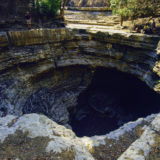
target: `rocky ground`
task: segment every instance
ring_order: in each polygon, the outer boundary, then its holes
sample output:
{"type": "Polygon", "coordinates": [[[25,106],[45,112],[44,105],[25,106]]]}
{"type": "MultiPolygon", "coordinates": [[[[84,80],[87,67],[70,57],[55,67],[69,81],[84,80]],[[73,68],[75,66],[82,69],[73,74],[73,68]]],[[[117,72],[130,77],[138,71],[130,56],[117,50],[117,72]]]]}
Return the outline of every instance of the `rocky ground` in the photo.
{"type": "Polygon", "coordinates": [[[76,137],[74,133],[70,130],[64,127],[57,124],[45,116],[36,114],[23,115],[25,116],[19,117],[9,115],[3,118],[0,118],[0,159],[26,160],[31,159],[50,160],[54,159],[59,160],[87,160],[100,160],[98,159],[107,160],[127,160],[125,159],[134,160],[145,160],[158,159],[160,158],[159,151],[160,148],[159,141],[160,123],[159,125],[160,114],[152,115],[148,117],[143,119],[139,119],[135,122],[130,122],[126,124],[120,128],[108,134],[102,136],[86,137],[80,138],[76,137]]]}
{"type": "Polygon", "coordinates": [[[112,30],[86,29],[60,28],[62,29],[41,29],[25,31],[17,31],[1,32],[0,37],[0,63],[0,95],[1,99],[0,104],[1,117],[0,122],[0,134],[1,146],[0,153],[1,159],[9,158],[16,159],[47,159],[75,159],[79,160],[84,159],[110,160],[123,159],[159,159],[159,114],[142,119],[142,118],[134,122],[130,122],[121,127],[117,130],[106,135],[90,137],[79,138],[70,130],[55,123],[63,124],[68,127],[69,117],[69,110],[76,107],[79,94],[85,90],[90,83],[96,67],[113,68],[134,75],[145,82],[149,87],[159,93],[159,44],[160,36],[128,33],[121,31],[117,32],[112,30]],[[53,120],[50,120],[44,116],[39,114],[45,114],[53,120]],[[38,114],[29,114],[37,111],[38,114]],[[25,112],[29,115],[23,115],[25,112]]]}
{"type": "Polygon", "coordinates": [[[106,6],[109,7],[109,0],[104,1],[102,0],[68,0],[67,4],[68,6],[77,7],[102,7],[106,6]]]}
{"type": "MultiPolygon", "coordinates": [[[[157,35],[147,35],[130,32],[134,29],[131,21],[123,22],[127,29],[123,29],[119,27],[120,17],[111,15],[111,12],[80,11],[65,11],[66,28],[50,29],[56,26],[63,27],[64,23],[54,21],[53,27],[49,22],[46,29],[39,27],[39,21],[32,25],[38,26],[38,29],[24,30],[26,26],[24,19],[24,15],[26,11],[31,9],[29,5],[29,0],[25,1],[8,1],[2,0],[0,7],[0,41],[0,160],[89,160],[160,160],[160,117],[159,113],[150,115],[145,118],[140,118],[133,122],[129,122],[125,124],[121,123],[122,126],[115,130],[103,135],[79,138],[71,129],[71,114],[77,113],[78,119],[83,118],[83,114],[79,116],[84,109],[77,111],[80,95],[88,89],[91,84],[96,72],[98,68],[108,69],[113,69],[133,75],[144,82],[153,91],[160,93],[160,62],[159,58],[160,50],[160,37],[157,35]]],[[[111,115],[118,115],[122,112],[116,108],[118,101],[115,97],[99,92],[99,95],[92,93],[89,98],[88,102],[92,109],[103,116],[107,113],[111,115]],[[107,108],[112,103],[112,97],[117,102],[114,107],[107,108]],[[102,101],[107,104],[107,107],[95,100],[103,97],[102,101]],[[108,96],[110,101],[103,101],[108,96]],[[96,107],[98,102],[101,107],[96,107]]],[[[101,1],[82,1],[71,0],[71,6],[103,6],[106,4],[101,1]]],[[[135,25],[146,23],[148,19],[140,19],[135,21],[135,25]]],[[[159,103],[155,101],[155,104],[159,107],[159,103]]],[[[154,104],[150,108],[154,109],[154,104]]],[[[158,19],[155,20],[158,25],[158,19]]],[[[119,79],[116,79],[118,84],[119,79]]],[[[127,117],[122,118],[127,120],[127,117]]]]}
{"type": "Polygon", "coordinates": [[[65,10],[65,18],[64,16],[66,24],[76,24],[91,25],[95,25],[99,27],[103,27],[103,26],[107,27],[111,27],[112,25],[112,27],[120,24],[120,18],[121,17],[112,15],[111,11],[86,11],[70,10],[65,10]]]}
{"type": "Polygon", "coordinates": [[[155,34],[160,34],[159,30],[160,26],[160,22],[158,17],[154,18],[152,17],[140,18],[133,20],[126,20],[123,22],[123,26],[120,26],[120,16],[112,15],[112,12],[108,10],[105,11],[103,7],[101,11],[100,8],[96,11],[88,9],[84,7],[77,7],[79,8],[74,8],[67,10],[65,10],[65,19],[66,25],[70,28],[80,28],[85,29],[108,30],[113,30],[110,32],[134,32],[136,26],[143,26],[148,23],[152,23],[153,19],[155,20],[157,29],[157,33],[155,34]]]}

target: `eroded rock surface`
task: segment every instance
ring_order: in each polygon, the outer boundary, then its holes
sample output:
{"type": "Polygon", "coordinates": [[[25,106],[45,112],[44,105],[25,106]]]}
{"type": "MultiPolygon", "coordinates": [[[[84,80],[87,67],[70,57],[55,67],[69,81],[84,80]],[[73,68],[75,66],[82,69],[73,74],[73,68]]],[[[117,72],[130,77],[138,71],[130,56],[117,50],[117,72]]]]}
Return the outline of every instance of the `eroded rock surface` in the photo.
{"type": "Polygon", "coordinates": [[[103,136],[86,137],[80,138],[76,137],[72,131],[61,126],[49,119],[45,116],[36,114],[29,114],[18,117],[9,115],[0,119],[0,159],[5,159],[9,158],[14,160],[19,159],[19,160],[38,159],[46,159],[50,160],[54,159],[58,160],[65,160],[63,159],[71,160],[75,159],[76,160],[100,160],[98,159],[107,160],[115,160],[117,159],[122,160],[129,159],[133,160],[142,159],[152,159],[153,157],[160,158],[158,152],[154,152],[159,149],[159,136],[160,126],[159,122],[160,114],[152,115],[146,118],[141,118],[134,122],[131,122],[108,134],[103,136]]]}
{"type": "Polygon", "coordinates": [[[8,114],[13,114],[19,116],[25,113],[29,113],[34,112],[46,114],[55,121],[61,124],[67,124],[69,120],[68,111],[69,110],[77,105],[77,98],[81,92],[85,90],[90,83],[96,67],[114,68],[123,72],[127,72],[136,76],[142,80],[151,88],[159,93],[159,55],[158,57],[159,50],[158,43],[160,38],[157,36],[153,36],[140,34],[122,33],[106,32],[108,31],[99,32],[95,30],[74,30],[61,28],[63,29],[42,29],[26,31],[11,31],[7,33],[4,32],[0,34],[0,70],[1,74],[0,79],[0,115],[4,116],[8,114]]]}
{"type": "MultiPolygon", "coordinates": [[[[8,158],[24,160],[31,159],[59,159],[96,160],[137,159],[149,159],[160,158],[158,153],[159,147],[159,114],[144,118],[139,119],[135,122],[130,122],[124,125],[117,130],[103,136],[99,136],[78,138],[72,131],[55,123],[66,125],[69,128],[68,124],[69,120],[69,110],[74,109],[77,104],[78,97],[90,84],[95,71],[97,67],[111,68],[134,75],[143,81],[152,89],[160,94],[159,47],[159,43],[160,37],[140,34],[124,33],[116,33],[112,31],[84,30],[61,28],[63,29],[42,29],[26,31],[18,31],[2,32],[0,35],[0,117],[0,150],[0,159],[4,159],[8,158]],[[42,115],[34,114],[22,115],[34,112],[48,115],[52,120],[42,115]]],[[[92,97],[90,107],[101,112],[107,112],[102,109],[97,108],[94,104],[92,97]]]]}

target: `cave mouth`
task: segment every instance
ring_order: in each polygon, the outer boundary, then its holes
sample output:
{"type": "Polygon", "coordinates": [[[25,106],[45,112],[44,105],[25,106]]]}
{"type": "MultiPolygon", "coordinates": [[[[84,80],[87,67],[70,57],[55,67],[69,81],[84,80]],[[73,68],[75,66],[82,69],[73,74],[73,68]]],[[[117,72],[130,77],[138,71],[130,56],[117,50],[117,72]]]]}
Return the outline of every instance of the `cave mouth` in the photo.
{"type": "Polygon", "coordinates": [[[134,76],[126,73],[121,72],[116,70],[103,68],[97,68],[94,75],[91,83],[87,89],[79,95],[78,100],[78,104],[75,108],[70,111],[70,125],[72,126],[72,130],[75,132],[78,137],[99,135],[103,135],[108,133],[113,130],[117,129],[125,123],[130,122],[128,121],[133,121],[141,117],[144,117],[153,113],[159,112],[160,104],[160,95],[156,93],[151,89],[143,82],[134,76]]]}

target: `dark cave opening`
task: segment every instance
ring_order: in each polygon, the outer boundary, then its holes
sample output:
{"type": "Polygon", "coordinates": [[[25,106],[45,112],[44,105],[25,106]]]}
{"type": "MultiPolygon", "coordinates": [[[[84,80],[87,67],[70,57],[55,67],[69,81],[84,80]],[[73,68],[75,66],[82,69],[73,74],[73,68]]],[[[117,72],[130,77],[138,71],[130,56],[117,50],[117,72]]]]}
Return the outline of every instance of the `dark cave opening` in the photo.
{"type": "Polygon", "coordinates": [[[134,76],[129,74],[120,72],[116,70],[109,69],[103,68],[98,68],[95,73],[91,83],[89,87],[84,92],[79,95],[78,104],[74,109],[70,111],[70,124],[73,130],[78,137],[86,136],[103,135],[118,128],[129,121],[133,121],[141,117],[144,117],[153,113],[158,113],[160,106],[160,95],[156,93],[151,89],[143,82],[134,76]]]}

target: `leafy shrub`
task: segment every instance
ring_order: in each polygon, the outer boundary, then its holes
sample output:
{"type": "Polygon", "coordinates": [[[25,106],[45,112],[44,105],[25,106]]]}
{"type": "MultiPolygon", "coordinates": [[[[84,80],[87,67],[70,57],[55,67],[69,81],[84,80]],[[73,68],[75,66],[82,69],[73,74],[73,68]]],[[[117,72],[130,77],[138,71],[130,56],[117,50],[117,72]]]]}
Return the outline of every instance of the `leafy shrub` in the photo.
{"type": "Polygon", "coordinates": [[[110,6],[112,10],[113,14],[115,14],[120,15],[121,19],[121,25],[123,24],[123,20],[126,19],[133,19],[131,20],[141,17],[157,16],[157,15],[159,11],[159,0],[110,0],[110,6]]]}
{"type": "Polygon", "coordinates": [[[60,0],[42,0],[39,2],[40,12],[42,15],[43,15],[55,17],[58,10],[59,8],[60,10],[61,4],[60,0]]]}

